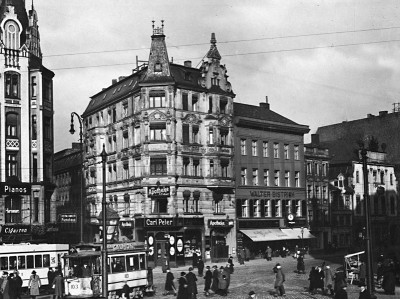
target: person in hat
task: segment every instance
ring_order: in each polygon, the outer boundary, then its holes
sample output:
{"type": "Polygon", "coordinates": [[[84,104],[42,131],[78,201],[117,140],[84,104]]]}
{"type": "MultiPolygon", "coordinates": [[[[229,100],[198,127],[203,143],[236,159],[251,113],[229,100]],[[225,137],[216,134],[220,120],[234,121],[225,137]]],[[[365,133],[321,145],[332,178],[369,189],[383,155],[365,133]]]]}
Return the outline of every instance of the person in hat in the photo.
{"type": "Polygon", "coordinates": [[[3,272],[2,276],[0,278],[0,299],[2,299],[4,298],[5,290],[7,289],[8,279],[8,274],[7,272],[3,272]]]}
{"type": "Polygon", "coordinates": [[[284,284],[283,284],[285,281],[285,275],[280,264],[279,263],[275,265],[276,270],[274,270],[275,274],[275,279],[274,286],[276,293],[275,291],[275,296],[285,296],[285,291],[284,284]]]}
{"type": "Polygon", "coordinates": [[[186,274],[186,278],[188,287],[189,298],[192,299],[196,299],[197,293],[198,293],[197,288],[197,278],[195,274],[193,272],[193,267],[189,267],[189,272],[186,274]]]}
{"type": "Polygon", "coordinates": [[[56,273],[55,273],[53,268],[51,267],[49,267],[49,269],[47,273],[48,283],[47,287],[48,287],[49,290],[51,290],[55,276],[56,273]]]}
{"type": "Polygon", "coordinates": [[[14,278],[13,278],[15,282],[16,290],[15,299],[21,299],[22,290],[22,286],[23,282],[21,276],[20,278],[18,270],[14,270],[14,278]]]}
{"type": "Polygon", "coordinates": [[[32,299],[35,299],[36,297],[36,296],[40,295],[40,285],[41,287],[40,277],[37,275],[35,270],[33,270],[28,283],[28,289],[30,289],[30,295],[32,299]]]}
{"type": "Polygon", "coordinates": [[[212,273],[210,269],[210,266],[206,266],[206,270],[205,275],[204,277],[205,281],[204,291],[206,296],[210,295],[209,291],[211,286],[212,281],[212,277],[213,277],[212,273]]]}
{"type": "Polygon", "coordinates": [[[53,280],[52,284],[54,287],[54,293],[55,299],[61,299],[63,298],[64,288],[63,277],[62,277],[60,272],[55,272],[55,276],[53,280]]]}
{"type": "Polygon", "coordinates": [[[187,281],[185,275],[186,277],[186,272],[181,272],[181,275],[178,281],[179,284],[177,296],[177,299],[188,299],[189,297],[188,291],[187,287],[188,287],[187,281]]]}
{"type": "Polygon", "coordinates": [[[325,265],[324,270],[324,294],[334,295],[333,288],[333,275],[329,265],[325,265]]]}
{"type": "Polygon", "coordinates": [[[369,294],[365,285],[366,284],[360,284],[360,290],[359,299],[371,299],[370,295],[369,294]]]}
{"type": "MultiPolygon", "coordinates": [[[[222,296],[227,296],[227,288],[228,284],[227,281],[226,276],[225,274],[222,274],[222,276],[219,280],[219,285],[217,293],[218,294],[222,296]]],[[[225,273],[224,271],[223,273],[225,273]]]]}
{"type": "Polygon", "coordinates": [[[214,293],[216,293],[218,289],[219,277],[219,273],[218,268],[215,264],[213,267],[212,279],[213,279],[210,290],[211,289],[214,293]]]}
{"type": "Polygon", "coordinates": [[[248,299],[254,299],[256,297],[256,293],[254,291],[250,291],[248,294],[248,299]]]}
{"type": "Polygon", "coordinates": [[[203,276],[204,266],[204,262],[201,257],[198,260],[197,269],[198,267],[198,276],[203,276]]]}
{"type": "Polygon", "coordinates": [[[176,295],[176,289],[174,283],[174,276],[172,272],[171,274],[170,268],[167,268],[166,270],[167,274],[166,275],[165,288],[164,295],[167,295],[172,294],[176,295]]]}

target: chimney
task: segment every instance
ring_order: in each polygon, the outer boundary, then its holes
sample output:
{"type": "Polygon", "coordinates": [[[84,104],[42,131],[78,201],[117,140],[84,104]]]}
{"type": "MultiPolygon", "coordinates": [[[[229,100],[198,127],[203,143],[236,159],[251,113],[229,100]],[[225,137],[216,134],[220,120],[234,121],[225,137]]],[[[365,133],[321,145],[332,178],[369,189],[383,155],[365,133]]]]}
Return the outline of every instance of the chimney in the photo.
{"type": "Polygon", "coordinates": [[[120,76],[118,79],[118,81],[121,81],[127,77],[125,76],[120,76]]]}
{"type": "Polygon", "coordinates": [[[260,107],[264,108],[269,110],[270,108],[270,106],[268,102],[268,96],[266,96],[266,102],[264,103],[260,103],[260,107]]]}
{"type": "Polygon", "coordinates": [[[118,82],[117,79],[112,79],[112,85],[116,84],[118,82]]]}
{"type": "Polygon", "coordinates": [[[384,116],[388,114],[388,111],[379,111],[379,116],[384,116]]]}
{"type": "Polygon", "coordinates": [[[367,114],[367,118],[371,118],[375,116],[372,114],[367,114]]]}
{"type": "Polygon", "coordinates": [[[319,145],[320,141],[319,140],[319,134],[312,134],[311,137],[311,143],[317,145],[319,145]]]}
{"type": "Polygon", "coordinates": [[[189,60],[185,61],[184,62],[184,66],[187,67],[192,67],[192,62],[189,60]]]}

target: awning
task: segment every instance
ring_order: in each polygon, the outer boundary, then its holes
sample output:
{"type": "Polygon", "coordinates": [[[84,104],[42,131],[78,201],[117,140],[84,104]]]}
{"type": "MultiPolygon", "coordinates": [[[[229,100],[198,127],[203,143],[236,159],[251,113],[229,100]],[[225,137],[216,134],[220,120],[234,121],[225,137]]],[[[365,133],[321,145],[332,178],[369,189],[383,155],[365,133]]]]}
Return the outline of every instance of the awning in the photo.
{"type": "Polygon", "coordinates": [[[239,231],[243,232],[242,233],[249,237],[252,241],[256,242],[269,241],[285,240],[289,239],[289,237],[279,229],[244,229],[239,231]]]}
{"type": "Polygon", "coordinates": [[[303,237],[302,235],[301,228],[290,228],[288,229],[282,229],[282,230],[285,234],[289,236],[288,240],[289,239],[307,239],[316,238],[315,236],[311,234],[309,230],[307,228],[303,228],[303,237]]]}

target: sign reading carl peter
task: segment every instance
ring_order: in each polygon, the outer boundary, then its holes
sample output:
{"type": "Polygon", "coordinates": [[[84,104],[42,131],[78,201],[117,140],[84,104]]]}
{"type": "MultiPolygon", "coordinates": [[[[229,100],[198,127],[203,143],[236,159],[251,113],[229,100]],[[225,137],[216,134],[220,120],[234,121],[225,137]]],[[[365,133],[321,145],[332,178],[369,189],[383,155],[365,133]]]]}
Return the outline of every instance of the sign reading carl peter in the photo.
{"type": "Polygon", "coordinates": [[[1,182],[0,185],[0,195],[30,195],[31,193],[31,185],[28,183],[24,183],[18,182],[20,183],[7,183],[1,182]]]}

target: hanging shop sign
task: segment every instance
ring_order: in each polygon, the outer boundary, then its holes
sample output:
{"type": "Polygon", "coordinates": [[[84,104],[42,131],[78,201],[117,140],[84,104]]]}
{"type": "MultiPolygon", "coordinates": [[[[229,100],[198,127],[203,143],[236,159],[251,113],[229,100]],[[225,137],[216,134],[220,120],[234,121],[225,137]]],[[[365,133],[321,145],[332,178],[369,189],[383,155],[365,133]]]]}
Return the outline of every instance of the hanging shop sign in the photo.
{"type": "Polygon", "coordinates": [[[208,225],[211,229],[211,227],[215,228],[222,227],[233,227],[234,225],[234,220],[232,219],[209,219],[208,221],[208,225]]]}
{"type": "Polygon", "coordinates": [[[28,183],[18,183],[12,184],[1,182],[0,185],[0,195],[30,195],[31,193],[31,185],[28,183]]]}
{"type": "Polygon", "coordinates": [[[170,186],[155,186],[151,187],[148,187],[148,197],[169,197],[170,195],[170,186]]]}

